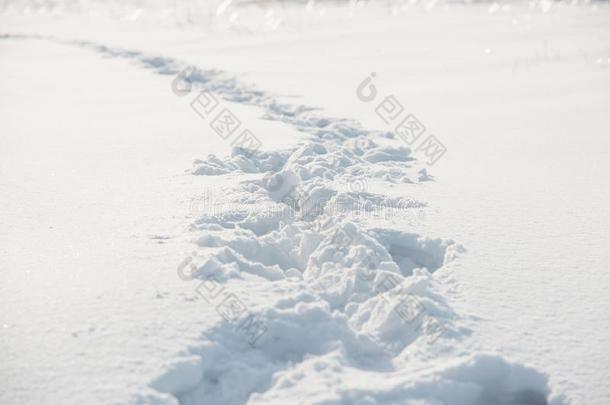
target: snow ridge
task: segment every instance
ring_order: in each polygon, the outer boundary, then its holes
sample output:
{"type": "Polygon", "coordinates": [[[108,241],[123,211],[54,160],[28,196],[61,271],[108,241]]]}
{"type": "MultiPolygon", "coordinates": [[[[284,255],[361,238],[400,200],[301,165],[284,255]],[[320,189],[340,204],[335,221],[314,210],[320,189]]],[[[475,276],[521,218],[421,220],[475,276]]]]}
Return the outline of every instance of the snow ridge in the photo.
{"type": "Polygon", "coordinates": [[[395,134],[363,130],[355,121],[322,117],[311,107],[282,105],[260,92],[211,84],[212,79],[200,80],[198,74],[185,79],[209,91],[220,88],[222,97],[265,107],[265,118],[285,122],[306,134],[305,140],[287,151],[263,151],[234,148],[231,156],[223,160],[213,156],[194,162],[193,175],[221,175],[233,173],[259,173],[257,179],[244,181],[229,194],[238,207],[224,215],[202,214],[193,224],[203,264],[192,270],[193,278],[223,283],[232,278],[256,283],[265,278],[279,294],[269,304],[256,308],[256,317],[264,323],[264,331],[248,342],[230,320],[202,333],[202,344],[188,349],[184,356],[201,356],[202,380],[190,389],[171,392],[184,404],[217,403],[238,404],[247,403],[402,404],[406,403],[449,404],[547,404],[546,377],[529,368],[510,364],[496,355],[465,356],[431,371],[423,362],[451,351],[453,343],[469,333],[443,297],[443,289],[431,274],[465,250],[451,240],[433,239],[390,227],[372,228],[360,214],[367,202],[386,208],[397,208],[397,212],[424,207],[424,203],[370,193],[362,186],[373,182],[413,184],[432,179],[418,164],[407,147],[391,145],[395,134]],[[367,383],[363,389],[357,382],[366,378],[367,383]]]}

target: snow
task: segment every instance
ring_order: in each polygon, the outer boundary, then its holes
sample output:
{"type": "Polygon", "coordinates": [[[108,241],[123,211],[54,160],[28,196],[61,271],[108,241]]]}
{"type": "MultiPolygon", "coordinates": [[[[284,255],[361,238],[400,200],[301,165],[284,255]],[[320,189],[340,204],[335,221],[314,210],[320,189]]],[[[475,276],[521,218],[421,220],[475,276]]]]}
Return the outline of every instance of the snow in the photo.
{"type": "Polygon", "coordinates": [[[609,372],[608,258],[609,148],[608,6],[603,3],[528,3],[467,5],[446,3],[254,4],[149,3],[67,3],[34,9],[25,2],[5,2],[0,19],[0,109],[2,116],[0,143],[0,316],[0,403],[257,404],[604,404],[610,399],[606,382],[609,372]],[[396,122],[416,118],[423,136],[396,129],[396,122]],[[432,159],[424,146],[432,133],[443,146],[432,159]]]}

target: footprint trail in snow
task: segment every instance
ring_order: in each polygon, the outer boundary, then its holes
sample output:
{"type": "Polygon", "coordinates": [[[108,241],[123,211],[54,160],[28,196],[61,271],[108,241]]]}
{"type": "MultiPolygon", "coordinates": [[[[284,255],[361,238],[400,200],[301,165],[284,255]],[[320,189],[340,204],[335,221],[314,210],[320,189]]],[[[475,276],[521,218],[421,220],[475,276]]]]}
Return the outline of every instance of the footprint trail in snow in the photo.
{"type": "MultiPolygon", "coordinates": [[[[222,189],[224,198],[221,212],[200,211],[190,229],[196,236],[196,250],[181,266],[183,277],[198,282],[197,292],[203,297],[224,296],[219,312],[225,318],[201,335],[201,343],[181,352],[151,384],[153,391],[134,397],[134,403],[185,404],[301,403],[306,404],[519,404],[523,405],[562,404],[562,398],[545,399],[550,395],[546,376],[530,368],[510,363],[498,355],[460,353],[456,343],[469,333],[443,296],[447,288],[431,275],[465,250],[456,242],[409,233],[400,219],[426,207],[423,202],[369,192],[366,185],[400,184],[404,191],[432,178],[392,133],[365,130],[352,120],[322,117],[315,108],[282,104],[264,92],[248,87],[219,71],[191,69],[182,79],[191,95],[204,89],[228,101],[258,106],[264,110],[263,118],[287,123],[305,134],[301,142],[287,150],[263,151],[234,147],[231,156],[223,159],[212,155],[193,164],[193,176],[230,176],[248,174],[233,190],[222,189]],[[229,284],[259,298],[248,307],[225,287],[229,284]]],[[[162,75],[176,75],[183,65],[172,58],[148,56],[140,52],[118,49],[87,41],[4,34],[0,39],[44,39],[94,50],[106,56],[124,58],[162,75]]]]}
{"type": "Polygon", "coordinates": [[[222,193],[228,194],[220,212],[202,212],[191,227],[197,234],[198,264],[193,273],[207,293],[231,279],[243,280],[251,291],[264,280],[271,283],[268,305],[256,307],[254,315],[241,303],[234,304],[234,312],[216,327],[203,333],[201,346],[191,348],[185,355],[203,372],[197,385],[174,393],[183,404],[212,403],[296,403],[359,404],[449,403],[546,404],[546,377],[528,368],[510,364],[495,355],[476,355],[442,363],[445,367],[426,367],[425,362],[451,351],[451,344],[470,332],[459,325],[459,318],[443,297],[443,289],[431,274],[465,250],[452,240],[433,239],[390,226],[402,217],[426,206],[421,202],[367,192],[366,184],[401,184],[404,189],[432,179],[411,155],[411,150],[398,144],[393,133],[363,130],[355,121],[322,117],[312,107],[281,105],[263,92],[249,92],[235,84],[235,89],[200,80],[201,72],[186,79],[210,92],[221,87],[224,99],[255,104],[265,109],[264,119],[282,121],[304,133],[304,139],[289,150],[263,151],[234,148],[231,157],[221,159],[211,154],[207,159],[194,161],[193,175],[218,176],[247,173],[257,175],[222,193]],[[384,223],[387,227],[369,225],[384,223]]]}

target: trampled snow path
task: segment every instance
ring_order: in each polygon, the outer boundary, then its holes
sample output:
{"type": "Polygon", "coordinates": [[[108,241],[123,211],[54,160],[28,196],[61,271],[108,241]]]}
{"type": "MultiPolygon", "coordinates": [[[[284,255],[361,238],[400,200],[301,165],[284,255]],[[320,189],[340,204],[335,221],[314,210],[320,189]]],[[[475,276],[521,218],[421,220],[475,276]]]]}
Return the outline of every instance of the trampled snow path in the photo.
{"type": "MultiPolygon", "coordinates": [[[[187,348],[151,385],[161,393],[139,397],[141,403],[159,402],[216,403],[268,402],[277,403],[430,403],[465,404],[510,403],[533,404],[546,403],[546,376],[492,355],[456,356],[454,342],[468,335],[442,295],[445,288],[430,274],[450,262],[462,250],[456,243],[405,232],[401,227],[371,226],[364,214],[368,211],[399,223],[400,214],[423,207],[423,203],[364,191],[362,185],[377,183],[412,185],[431,178],[392,134],[365,131],[352,121],[321,117],[312,108],[278,105],[272,97],[213,71],[192,71],[186,80],[193,85],[192,98],[200,87],[233,102],[248,103],[265,108],[265,118],[292,124],[307,135],[301,143],[290,149],[279,151],[254,151],[236,147],[229,159],[211,157],[194,163],[194,175],[243,176],[244,180],[227,201],[239,207],[219,213],[204,213],[192,226],[198,248],[179,270],[181,277],[199,279],[197,290],[205,298],[219,305],[225,321],[203,333],[200,346],[187,348]],[[248,310],[230,290],[237,285],[265,296],[264,305],[259,301],[248,310]]],[[[130,58],[163,74],[177,74],[181,65],[169,58],[148,57],[137,52],[115,50],[89,42],[73,41],[74,45],[89,47],[109,55],[130,58]]]]}

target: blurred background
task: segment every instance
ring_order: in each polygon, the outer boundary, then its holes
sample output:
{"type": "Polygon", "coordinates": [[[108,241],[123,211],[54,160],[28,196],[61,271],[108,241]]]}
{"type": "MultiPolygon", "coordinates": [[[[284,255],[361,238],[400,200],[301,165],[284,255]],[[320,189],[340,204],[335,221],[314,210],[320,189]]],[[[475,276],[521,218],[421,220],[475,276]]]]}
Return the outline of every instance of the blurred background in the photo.
{"type": "Polygon", "coordinates": [[[595,9],[609,3],[602,0],[568,0],[564,1],[544,0],[502,1],[484,0],[326,0],[0,0],[0,13],[28,15],[34,14],[59,16],[72,14],[85,15],[115,20],[136,21],[149,24],[173,26],[193,26],[203,30],[274,31],[281,27],[302,27],[309,23],[331,17],[336,20],[338,16],[349,18],[361,13],[366,13],[368,9],[383,10],[390,16],[396,17],[406,13],[425,13],[438,8],[446,10],[467,5],[485,8],[490,14],[501,13],[518,13],[517,17],[523,15],[524,11],[534,14],[539,13],[550,13],[558,9],[575,7],[595,9]]]}

